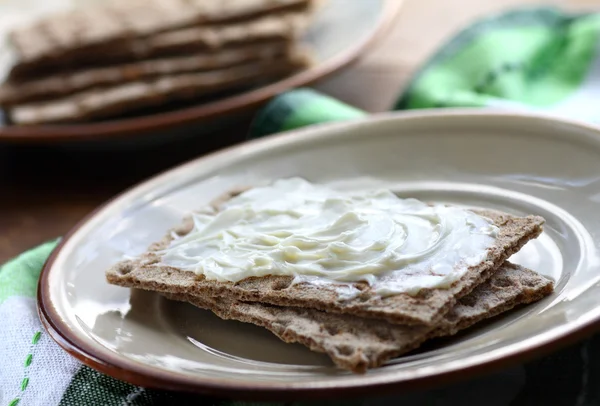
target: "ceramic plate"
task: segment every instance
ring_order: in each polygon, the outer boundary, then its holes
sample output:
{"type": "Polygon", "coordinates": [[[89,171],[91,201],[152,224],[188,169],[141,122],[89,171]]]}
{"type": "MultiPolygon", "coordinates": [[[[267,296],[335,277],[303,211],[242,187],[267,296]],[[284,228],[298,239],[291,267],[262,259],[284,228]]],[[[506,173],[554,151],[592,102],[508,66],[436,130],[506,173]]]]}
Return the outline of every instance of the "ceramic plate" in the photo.
{"type": "MultiPolygon", "coordinates": [[[[317,63],[311,68],[270,84],[201,104],[182,106],[166,111],[115,120],[109,120],[92,123],[67,125],[28,126],[22,127],[8,126],[0,108],[0,140],[9,141],[42,142],[46,143],[70,140],[103,140],[141,135],[145,138],[172,138],[178,133],[199,136],[231,123],[232,119],[251,113],[254,109],[272,97],[294,87],[302,86],[315,82],[351,63],[372,46],[390,27],[402,4],[402,0],[325,0],[318,10],[303,40],[314,52],[317,63]]],[[[43,14],[69,7],[102,2],[102,0],[0,0],[0,83],[5,74],[10,58],[5,39],[10,28],[43,14]]]]}
{"type": "Polygon", "coordinates": [[[349,396],[361,391],[414,388],[417,384],[432,385],[523,359],[589,333],[600,318],[600,259],[597,241],[600,235],[600,130],[588,126],[537,116],[461,111],[390,114],[362,121],[324,125],[244,144],[194,161],[141,184],[102,207],[73,230],[45,266],[40,282],[39,305],[41,317],[52,336],[70,353],[102,372],[140,385],[244,397],[349,396]],[[139,254],[187,213],[235,186],[260,184],[292,175],[344,189],[363,189],[385,186],[400,194],[425,200],[502,210],[519,215],[537,214],[548,220],[543,235],[510,259],[556,280],[555,293],[541,301],[473,329],[438,346],[393,361],[364,375],[354,375],[334,368],[325,356],[313,353],[299,345],[285,344],[261,328],[232,321],[225,321],[190,305],[168,301],[155,294],[107,285],[104,270],[124,256],[139,254]]]}

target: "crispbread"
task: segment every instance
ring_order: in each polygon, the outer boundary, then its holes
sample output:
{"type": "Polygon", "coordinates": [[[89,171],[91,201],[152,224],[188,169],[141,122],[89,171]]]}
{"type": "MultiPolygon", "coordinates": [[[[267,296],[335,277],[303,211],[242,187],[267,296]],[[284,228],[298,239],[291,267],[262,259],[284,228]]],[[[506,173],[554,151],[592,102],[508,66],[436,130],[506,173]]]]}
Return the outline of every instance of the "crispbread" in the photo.
{"type": "Polygon", "coordinates": [[[216,24],[243,21],[275,13],[302,11],[310,9],[310,0],[227,0],[215,1],[193,0],[130,0],[125,2],[115,1],[95,7],[80,8],[60,14],[51,15],[27,26],[21,27],[11,33],[10,38],[17,62],[12,75],[49,66],[57,62],[61,64],[78,62],[81,57],[92,53],[108,51],[114,46],[119,47],[124,43],[155,34],[199,25],[216,24]]]}
{"type": "Polygon", "coordinates": [[[287,41],[276,40],[260,44],[249,44],[223,50],[219,52],[205,52],[189,56],[155,59],[136,62],[106,67],[86,69],[71,73],[63,73],[25,82],[8,82],[0,86],[0,105],[6,107],[14,105],[41,101],[52,98],[58,98],[93,88],[113,86],[128,82],[132,82],[165,75],[216,70],[238,65],[254,61],[264,61],[283,57],[291,50],[291,45],[287,41]]]}
{"type": "Polygon", "coordinates": [[[462,298],[440,321],[437,327],[427,326],[406,326],[390,324],[384,321],[368,319],[347,315],[328,313],[308,308],[280,307],[258,303],[238,302],[230,302],[217,298],[193,296],[184,294],[166,294],[168,298],[189,302],[201,308],[211,310],[222,319],[231,319],[254,324],[265,327],[287,343],[298,342],[315,351],[326,353],[338,366],[356,372],[364,372],[369,368],[379,367],[387,360],[417,348],[428,338],[451,335],[478,322],[509,310],[518,305],[536,301],[550,294],[553,289],[553,282],[526,268],[505,262],[490,279],[477,287],[468,295],[462,298]]]}
{"type": "Polygon", "coordinates": [[[38,62],[19,62],[13,67],[10,75],[11,81],[18,85],[24,82],[24,78],[31,76],[37,77],[41,68],[46,74],[58,71],[63,74],[78,69],[115,64],[131,63],[142,60],[172,56],[186,56],[200,52],[210,52],[214,53],[231,48],[238,48],[251,45],[261,45],[268,46],[274,42],[291,44],[306,25],[309,16],[305,13],[289,13],[284,15],[267,16],[251,21],[231,24],[202,27],[196,27],[181,29],[155,34],[145,38],[128,38],[101,51],[102,58],[98,58],[99,51],[78,54],[76,60],[61,58],[38,62]]]}
{"type": "MultiPolygon", "coordinates": [[[[259,278],[248,278],[236,283],[210,281],[189,271],[184,271],[161,265],[159,256],[156,251],[168,246],[173,237],[171,232],[162,241],[152,245],[139,259],[122,261],[106,271],[107,281],[116,285],[177,294],[191,294],[201,297],[211,296],[218,297],[226,297],[231,300],[266,303],[279,306],[304,307],[338,313],[348,313],[366,318],[383,319],[396,324],[420,324],[433,325],[455,304],[457,299],[468,294],[471,290],[484,281],[509,257],[516,252],[529,240],[536,237],[541,233],[544,220],[537,216],[517,217],[494,211],[479,211],[478,214],[490,218],[500,229],[496,242],[488,251],[487,260],[475,266],[470,267],[465,275],[448,289],[424,289],[414,296],[407,294],[400,294],[381,298],[365,283],[353,284],[360,291],[360,295],[344,300],[340,299],[336,291],[327,285],[314,285],[303,283],[292,284],[293,276],[270,276],[259,278]]],[[[191,219],[187,219],[175,232],[181,235],[188,233],[193,227],[191,219]]]]}
{"type": "Polygon", "coordinates": [[[293,55],[266,60],[255,61],[228,68],[205,72],[164,75],[147,80],[142,80],[103,88],[93,89],[55,100],[14,106],[8,111],[10,119],[14,124],[27,125],[43,123],[55,123],[108,117],[126,110],[129,111],[165,103],[169,101],[193,99],[221,91],[249,85],[258,81],[273,79],[289,74],[308,65],[309,59],[305,54],[299,53],[293,55]]]}
{"type": "Polygon", "coordinates": [[[125,46],[119,49],[123,56],[113,53],[110,58],[144,58],[194,52],[201,50],[216,50],[244,44],[262,43],[277,40],[290,42],[295,39],[307,25],[308,18],[307,14],[287,14],[276,16],[269,16],[253,21],[243,23],[209,27],[197,27],[171,31],[159,34],[131,43],[129,47],[125,46]]]}

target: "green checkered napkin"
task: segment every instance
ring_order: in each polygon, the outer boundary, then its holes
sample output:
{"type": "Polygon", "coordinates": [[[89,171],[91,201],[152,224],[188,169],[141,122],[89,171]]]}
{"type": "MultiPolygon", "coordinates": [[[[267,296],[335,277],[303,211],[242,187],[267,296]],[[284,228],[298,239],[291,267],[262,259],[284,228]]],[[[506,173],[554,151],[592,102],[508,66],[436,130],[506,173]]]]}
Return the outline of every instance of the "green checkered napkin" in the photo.
{"type": "MultiPolygon", "coordinates": [[[[511,12],[483,20],[466,29],[445,45],[422,69],[396,104],[395,109],[437,108],[461,106],[478,107],[501,107],[540,110],[592,121],[600,118],[597,97],[600,93],[600,14],[566,15],[551,9],[531,9],[511,12]]],[[[166,404],[231,405],[246,406],[252,403],[228,401],[145,389],[112,379],[84,366],[61,350],[44,331],[37,317],[35,301],[36,284],[42,264],[55,246],[55,242],[50,242],[25,253],[0,268],[0,366],[0,405],[44,406],[49,405],[156,405],[166,404]]],[[[485,405],[591,405],[600,402],[600,367],[595,361],[600,359],[600,347],[594,337],[580,345],[537,361],[457,386],[385,399],[374,398],[341,402],[345,405],[446,405],[471,404],[477,399],[485,399],[485,405]]],[[[300,89],[279,96],[259,113],[251,130],[250,137],[258,137],[315,123],[361,117],[364,112],[307,89],[300,89]]]]}

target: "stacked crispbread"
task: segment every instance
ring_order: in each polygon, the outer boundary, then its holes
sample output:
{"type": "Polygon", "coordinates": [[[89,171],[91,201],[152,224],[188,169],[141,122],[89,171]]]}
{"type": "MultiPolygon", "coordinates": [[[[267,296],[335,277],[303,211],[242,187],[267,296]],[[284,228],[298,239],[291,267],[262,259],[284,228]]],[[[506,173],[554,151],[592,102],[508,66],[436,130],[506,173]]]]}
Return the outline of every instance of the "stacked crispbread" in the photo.
{"type": "Polygon", "coordinates": [[[50,16],[13,31],[10,36],[15,63],[6,82],[0,86],[0,106],[7,110],[14,124],[31,124],[69,122],[111,117],[130,111],[174,101],[192,100],[280,78],[309,65],[310,59],[307,52],[299,43],[299,37],[306,27],[314,7],[314,0],[121,0],[50,16]]]}
{"type": "Polygon", "coordinates": [[[553,292],[553,282],[533,271],[506,261],[509,257],[542,232],[544,220],[537,216],[518,217],[494,211],[474,211],[493,222],[499,231],[484,260],[468,268],[463,277],[446,288],[422,289],[416,294],[402,293],[381,297],[365,281],[352,284],[360,293],[342,298],[331,284],[296,282],[292,276],[278,276],[250,277],[235,283],[209,280],[202,275],[165,265],[161,260],[161,253],[176,237],[188,234],[193,228],[193,220],[188,218],[138,258],[122,261],[108,270],[106,276],[110,284],[153,291],[175,300],[185,301],[213,312],[221,318],[251,323],[264,327],[286,342],[299,342],[312,350],[327,353],[336,365],[354,372],[364,372],[368,369],[380,366],[389,359],[414,349],[430,338],[452,335],[480,321],[497,315],[520,305],[536,301],[553,292]]]}

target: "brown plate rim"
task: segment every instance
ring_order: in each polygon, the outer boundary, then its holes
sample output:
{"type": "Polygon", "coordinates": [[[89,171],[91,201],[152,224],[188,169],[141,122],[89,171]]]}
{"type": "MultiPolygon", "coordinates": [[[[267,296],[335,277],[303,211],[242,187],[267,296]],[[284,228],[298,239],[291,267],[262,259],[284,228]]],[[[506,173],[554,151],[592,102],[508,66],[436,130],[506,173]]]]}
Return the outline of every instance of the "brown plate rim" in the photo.
{"type": "Polygon", "coordinates": [[[15,143],[44,143],[97,140],[132,137],[142,135],[146,132],[162,130],[177,126],[188,125],[220,117],[225,115],[250,109],[266,102],[273,97],[290,89],[313,84],[358,61],[367,51],[381,40],[391,29],[403,5],[403,0],[383,0],[381,14],[374,28],[366,37],[338,55],[311,68],[265,86],[215,101],[168,112],[133,118],[86,124],[25,126],[14,126],[0,127],[0,140],[15,143]]]}
{"type": "MultiPolygon", "coordinates": [[[[397,382],[392,375],[372,382],[347,384],[332,386],[288,385],[261,383],[249,385],[229,382],[225,379],[184,377],[168,371],[163,371],[113,355],[103,357],[98,355],[93,347],[73,335],[53,306],[50,298],[49,273],[58,254],[72,236],[101,210],[130,191],[167,173],[209,158],[246,148],[250,144],[255,147],[264,144],[278,143],[314,131],[308,128],[288,132],[284,134],[248,142],[241,145],[230,147],[172,168],[136,185],[111,199],[86,216],[64,237],[45,263],[38,284],[37,299],[38,313],[44,327],[52,338],[66,351],[90,367],[118,379],[147,388],[171,390],[240,399],[257,400],[287,400],[336,398],[337,399],[395,392],[406,392],[448,384],[515,365],[546,354],[581,340],[600,330],[600,318],[588,320],[576,328],[556,334],[553,338],[535,344],[507,356],[496,357],[480,363],[431,375],[417,377],[397,382]]],[[[508,119],[518,117],[547,120],[555,123],[594,132],[600,139],[600,127],[580,121],[554,117],[546,114],[474,109],[443,109],[385,113],[351,121],[325,124],[318,126],[331,128],[363,123],[376,119],[397,117],[416,118],[443,116],[478,116],[508,119]]]]}

